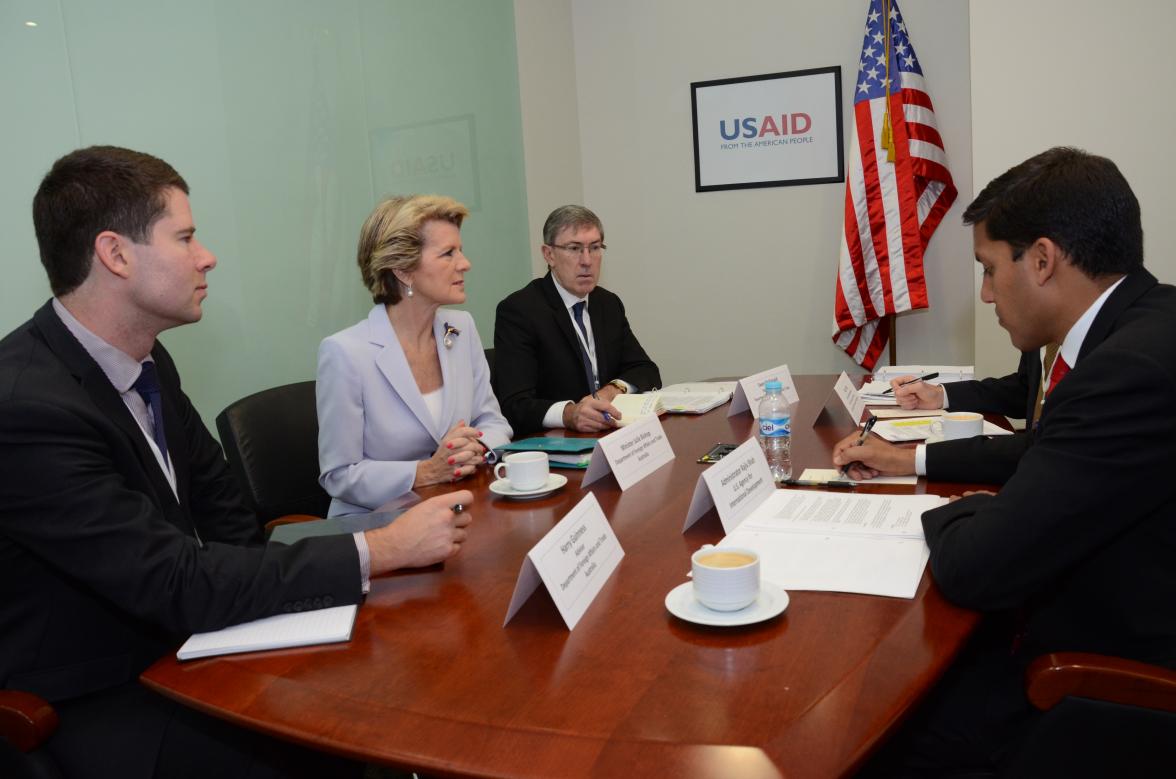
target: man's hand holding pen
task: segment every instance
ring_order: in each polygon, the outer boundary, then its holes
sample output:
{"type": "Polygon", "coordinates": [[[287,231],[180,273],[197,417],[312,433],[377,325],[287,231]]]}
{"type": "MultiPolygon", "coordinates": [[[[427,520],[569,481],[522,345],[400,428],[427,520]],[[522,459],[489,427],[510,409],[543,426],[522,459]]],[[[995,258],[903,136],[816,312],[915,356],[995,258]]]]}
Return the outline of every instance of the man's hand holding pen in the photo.
{"type": "Polygon", "coordinates": [[[860,433],[851,434],[836,444],[833,451],[833,461],[846,475],[854,480],[866,480],[882,475],[909,475],[915,472],[914,467],[915,449],[906,447],[897,447],[877,437],[871,437],[869,433],[877,419],[872,416],[860,433]]]}
{"type": "Polygon", "coordinates": [[[934,373],[919,377],[910,375],[902,376],[891,380],[891,390],[900,408],[909,410],[918,409],[930,410],[943,408],[945,394],[943,388],[939,385],[928,383],[929,379],[936,378],[939,374],[934,373]]]}

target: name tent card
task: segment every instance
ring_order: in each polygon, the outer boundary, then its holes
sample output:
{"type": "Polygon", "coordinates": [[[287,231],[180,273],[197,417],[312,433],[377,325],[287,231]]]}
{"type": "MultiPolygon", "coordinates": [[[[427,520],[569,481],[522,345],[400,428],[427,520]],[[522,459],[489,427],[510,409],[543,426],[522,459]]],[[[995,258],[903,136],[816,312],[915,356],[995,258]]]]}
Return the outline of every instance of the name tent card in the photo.
{"type": "Polygon", "coordinates": [[[751,410],[755,415],[759,403],[765,394],[764,385],[767,381],[776,380],[782,384],[782,394],[786,402],[791,406],[799,403],[799,396],[787,365],[786,364],[753,375],[740,380],[737,384],[732,401],[728,411],[728,417],[751,410]]]}
{"type": "Polygon", "coordinates": [[[624,553],[595,496],[589,493],[529,551],[522,565],[503,625],[508,623],[541,583],[546,587],[569,630],[574,628],[619,563],[624,553]]]}
{"type": "Polygon", "coordinates": [[[699,476],[683,528],[683,532],[690,527],[710,509],[716,507],[725,533],[731,533],[747,515],[776,489],[766,458],[756,438],[752,437],[715,464],[708,466],[699,476]]]}
{"type": "MultiPolygon", "coordinates": [[[[841,405],[852,418],[852,422],[855,426],[860,423],[866,408],[865,400],[860,395],[852,381],[846,373],[842,372],[834,386],[832,394],[837,397],[841,405]]],[[[830,405],[827,399],[825,406],[830,405]]]]}
{"type": "Polygon", "coordinates": [[[587,486],[612,472],[623,491],[673,459],[674,455],[659,419],[654,416],[618,429],[598,440],[581,483],[582,487],[587,486]]]}

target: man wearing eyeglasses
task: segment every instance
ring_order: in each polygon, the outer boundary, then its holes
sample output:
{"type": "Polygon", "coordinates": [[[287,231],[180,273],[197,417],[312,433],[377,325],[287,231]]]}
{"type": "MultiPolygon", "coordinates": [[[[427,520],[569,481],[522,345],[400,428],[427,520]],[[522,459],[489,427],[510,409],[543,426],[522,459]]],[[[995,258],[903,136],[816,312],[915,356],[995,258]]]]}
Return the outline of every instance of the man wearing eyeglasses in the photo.
{"type": "Polygon", "coordinates": [[[550,428],[566,428],[588,433],[611,429],[620,415],[610,402],[619,394],[652,390],[661,384],[660,373],[632,332],[620,298],[597,285],[605,250],[603,224],[591,210],[575,204],[556,208],[544,223],[542,252],[550,272],[499,302],[496,315],[493,384],[503,411],[518,436],[550,428]]]}

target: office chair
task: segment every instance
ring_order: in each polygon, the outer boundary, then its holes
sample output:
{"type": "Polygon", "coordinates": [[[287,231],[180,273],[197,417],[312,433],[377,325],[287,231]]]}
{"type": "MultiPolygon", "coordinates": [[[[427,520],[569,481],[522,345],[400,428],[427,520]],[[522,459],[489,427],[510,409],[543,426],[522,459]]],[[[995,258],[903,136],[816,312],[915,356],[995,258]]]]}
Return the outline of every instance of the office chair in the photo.
{"type": "Polygon", "coordinates": [[[277,524],[326,516],[331,497],[318,485],[319,469],[317,443],[318,431],[314,381],[304,381],[264,390],[234,402],[218,415],[216,423],[228,463],[244,494],[247,502],[268,529],[277,524]]]}
{"type": "Polygon", "coordinates": [[[484,348],[484,353],[488,366],[491,375],[493,375],[495,360],[495,351],[494,347],[484,348]]]}
{"type": "Polygon", "coordinates": [[[62,774],[47,750],[40,749],[57,728],[58,716],[52,706],[36,695],[16,690],[0,690],[0,776],[22,779],[58,779],[62,774]]]}
{"type": "Polygon", "coordinates": [[[1053,653],[1037,658],[1026,674],[1026,694],[1033,705],[1044,713],[1023,746],[1002,774],[1010,777],[1081,776],[1147,777],[1165,774],[1176,766],[1176,671],[1144,663],[1087,653],[1053,653]]]}

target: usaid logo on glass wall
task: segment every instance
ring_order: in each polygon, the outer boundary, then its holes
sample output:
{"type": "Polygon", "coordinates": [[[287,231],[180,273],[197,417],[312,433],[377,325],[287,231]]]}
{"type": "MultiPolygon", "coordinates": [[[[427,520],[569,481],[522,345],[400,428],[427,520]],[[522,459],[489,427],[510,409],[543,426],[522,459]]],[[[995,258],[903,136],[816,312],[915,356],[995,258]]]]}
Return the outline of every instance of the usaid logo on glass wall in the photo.
{"type": "Polygon", "coordinates": [[[694,127],[696,191],[740,188],[842,182],[844,178],[839,67],[692,83],[694,127]]]}

